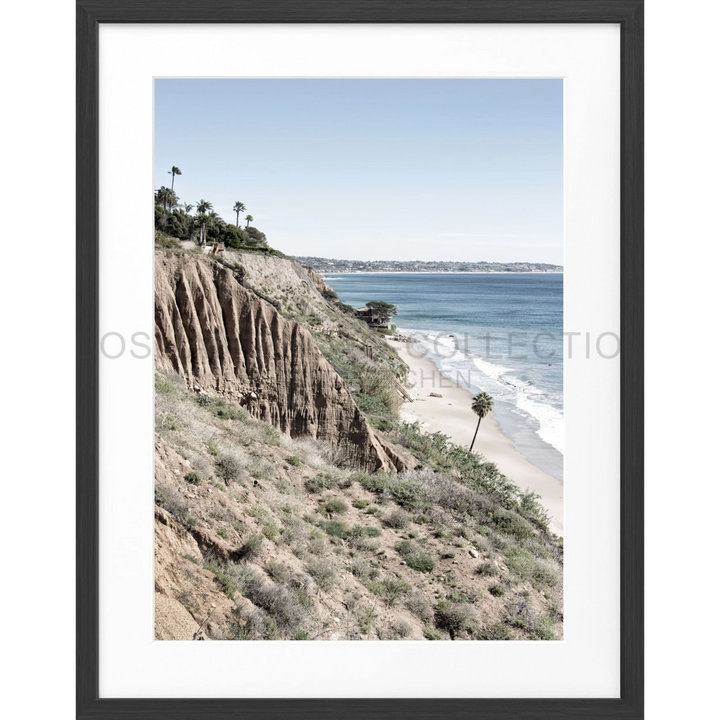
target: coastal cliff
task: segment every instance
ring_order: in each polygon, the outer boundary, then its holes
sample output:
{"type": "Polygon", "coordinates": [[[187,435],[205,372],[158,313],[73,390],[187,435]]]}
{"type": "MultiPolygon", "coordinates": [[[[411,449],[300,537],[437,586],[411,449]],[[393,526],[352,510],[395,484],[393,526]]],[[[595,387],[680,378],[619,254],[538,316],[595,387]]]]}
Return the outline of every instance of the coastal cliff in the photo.
{"type": "MultiPolygon", "coordinates": [[[[397,454],[388,455],[355,403],[347,385],[321,353],[311,333],[298,322],[284,318],[275,307],[243,284],[243,275],[207,257],[159,252],[156,256],[155,285],[155,356],[157,370],[179,374],[194,391],[214,394],[242,407],[253,417],[269,423],[291,437],[308,436],[326,441],[344,450],[353,464],[370,471],[404,469],[397,454]]],[[[304,270],[291,261],[284,261],[284,265],[293,265],[288,274],[316,290],[327,287],[314,272],[309,270],[306,281],[296,275],[304,270]]],[[[271,269],[274,262],[249,256],[247,263],[256,280],[259,276],[259,264],[271,269]]]]}
{"type": "Polygon", "coordinates": [[[407,367],[383,336],[368,328],[317,274],[285,256],[229,251],[217,258],[196,248],[155,248],[155,637],[159,640],[548,640],[562,637],[562,543],[550,533],[542,508],[483,457],[399,419],[399,388],[407,367]]]}

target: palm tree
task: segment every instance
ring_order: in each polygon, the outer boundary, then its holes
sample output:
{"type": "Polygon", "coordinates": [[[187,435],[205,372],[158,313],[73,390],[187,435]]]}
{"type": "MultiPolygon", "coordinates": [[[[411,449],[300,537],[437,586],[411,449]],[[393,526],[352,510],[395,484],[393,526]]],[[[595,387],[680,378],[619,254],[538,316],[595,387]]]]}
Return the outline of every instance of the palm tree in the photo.
{"type": "Polygon", "coordinates": [[[493,398],[486,393],[480,391],[472,400],[471,408],[478,416],[478,421],[473,439],[470,446],[470,450],[471,452],[479,429],[480,421],[493,409],[493,398]]]}
{"type": "Polygon", "coordinates": [[[184,203],[184,209],[187,214],[189,214],[192,210],[194,208],[194,204],[184,203]]]}
{"type": "Polygon", "coordinates": [[[162,205],[165,210],[168,210],[177,205],[177,197],[173,190],[162,186],[156,193],[156,199],[157,203],[162,205]]]}
{"type": "Polygon", "coordinates": [[[213,209],[213,207],[211,203],[207,201],[201,199],[197,204],[197,213],[204,214],[213,209]]]}
{"type": "Polygon", "coordinates": [[[239,214],[245,211],[246,209],[245,205],[240,201],[236,201],[232,210],[236,212],[236,227],[239,227],[239,214]]]}
{"type": "Polygon", "coordinates": [[[180,175],[182,174],[181,170],[177,167],[173,166],[171,170],[167,173],[172,175],[171,189],[174,190],[174,178],[176,175],[180,175]]]}
{"type": "Polygon", "coordinates": [[[246,225],[246,229],[248,228],[250,224],[254,219],[252,215],[247,215],[246,218],[247,223],[246,225]]]}
{"type": "Polygon", "coordinates": [[[205,245],[207,234],[207,226],[208,218],[207,213],[211,211],[213,207],[211,203],[202,199],[197,204],[197,212],[200,217],[201,226],[200,227],[200,245],[205,245]]]}

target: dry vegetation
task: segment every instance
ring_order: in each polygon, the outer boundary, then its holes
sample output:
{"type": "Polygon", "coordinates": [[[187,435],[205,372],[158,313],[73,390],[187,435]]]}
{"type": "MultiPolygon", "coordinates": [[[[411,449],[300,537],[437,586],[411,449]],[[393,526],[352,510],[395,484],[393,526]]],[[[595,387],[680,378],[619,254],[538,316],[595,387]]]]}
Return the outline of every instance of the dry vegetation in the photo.
{"type": "MultiPolygon", "coordinates": [[[[429,436],[397,421],[387,389],[399,370],[387,353],[371,364],[335,336],[328,336],[322,351],[332,351],[341,370],[360,377],[386,374],[385,380],[366,392],[358,386],[354,393],[367,396],[366,409],[386,439],[415,455],[419,468],[396,475],[368,474],[347,466],[340,450],[310,438],[292,439],[220,400],[188,389],[181,378],[156,375],[156,497],[158,521],[157,632],[159,638],[325,640],[557,639],[562,637],[562,541],[548,533],[544,515],[533,496],[522,493],[489,463],[450,444],[441,435],[429,436]]],[[[341,314],[343,310],[330,306],[328,313],[341,314]]]]}

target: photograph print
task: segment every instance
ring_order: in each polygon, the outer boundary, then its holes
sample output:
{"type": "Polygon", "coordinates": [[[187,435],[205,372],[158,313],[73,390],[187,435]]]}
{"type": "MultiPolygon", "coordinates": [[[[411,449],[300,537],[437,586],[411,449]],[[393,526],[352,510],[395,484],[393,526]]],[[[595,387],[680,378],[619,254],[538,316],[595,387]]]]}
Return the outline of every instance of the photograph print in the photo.
{"type": "Polygon", "coordinates": [[[154,80],[155,640],[225,641],[558,641],[563,639],[563,457],[564,453],[563,336],[563,80],[553,79],[186,79],[154,80]]]}

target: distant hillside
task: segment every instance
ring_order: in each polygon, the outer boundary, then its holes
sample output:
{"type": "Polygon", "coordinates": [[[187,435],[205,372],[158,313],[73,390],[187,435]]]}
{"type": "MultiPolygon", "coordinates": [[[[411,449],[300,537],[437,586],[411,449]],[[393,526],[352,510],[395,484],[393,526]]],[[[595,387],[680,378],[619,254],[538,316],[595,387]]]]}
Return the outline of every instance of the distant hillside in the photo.
{"type": "Polygon", "coordinates": [[[466,262],[420,261],[413,260],[403,261],[364,261],[331,259],[306,256],[295,256],[296,260],[306,266],[312,267],[316,272],[325,273],[374,272],[529,272],[563,272],[563,266],[544,263],[516,262],[512,263],[486,262],[466,262]]]}

